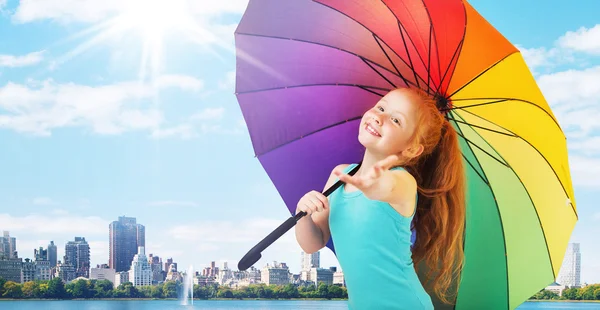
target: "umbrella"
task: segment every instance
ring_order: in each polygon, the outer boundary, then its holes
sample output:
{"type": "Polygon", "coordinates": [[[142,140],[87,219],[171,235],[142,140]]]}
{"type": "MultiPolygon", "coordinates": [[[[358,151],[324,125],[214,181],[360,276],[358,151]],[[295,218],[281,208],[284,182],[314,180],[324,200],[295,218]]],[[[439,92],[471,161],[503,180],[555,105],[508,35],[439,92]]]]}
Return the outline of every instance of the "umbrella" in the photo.
{"type": "MultiPolygon", "coordinates": [[[[292,215],[300,197],[308,191],[321,189],[333,167],[341,163],[354,163],[361,160],[364,150],[356,138],[361,115],[390,90],[401,87],[417,87],[436,97],[459,136],[468,179],[465,258],[456,304],[456,309],[513,309],[556,279],[577,215],[569,168],[565,136],[519,51],[466,1],[404,0],[251,0],[235,33],[237,66],[236,79],[236,95],[248,128],[255,154],[292,215]]],[[[332,250],[336,250],[331,240],[326,245],[332,250]]]]}

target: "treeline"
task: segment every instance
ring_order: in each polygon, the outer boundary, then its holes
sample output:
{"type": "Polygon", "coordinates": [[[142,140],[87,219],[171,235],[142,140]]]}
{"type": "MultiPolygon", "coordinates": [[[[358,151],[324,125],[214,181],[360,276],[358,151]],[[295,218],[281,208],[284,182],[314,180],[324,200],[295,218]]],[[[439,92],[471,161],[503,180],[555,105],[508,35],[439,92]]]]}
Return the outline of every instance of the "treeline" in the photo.
{"type": "Polygon", "coordinates": [[[544,290],[540,291],[535,295],[529,298],[535,300],[600,300],[600,284],[592,284],[594,285],[589,285],[583,288],[571,288],[563,290],[562,297],[552,291],[544,290]]]}
{"type": "MultiPolygon", "coordinates": [[[[79,280],[66,284],[58,277],[49,281],[32,281],[21,284],[0,278],[0,298],[25,299],[31,298],[36,299],[66,299],[81,298],[85,299],[122,298],[152,298],[156,299],[169,298],[180,298],[183,293],[182,283],[173,281],[151,286],[135,287],[129,282],[124,283],[115,288],[109,280],[79,280]]],[[[347,298],[347,289],[336,285],[327,285],[321,282],[318,287],[312,286],[304,286],[298,287],[291,284],[281,286],[260,284],[255,284],[235,289],[223,286],[214,285],[204,286],[194,285],[193,289],[194,299],[228,298],[233,299],[250,298],[273,299],[308,298],[323,298],[327,299],[338,298],[347,298]]]]}

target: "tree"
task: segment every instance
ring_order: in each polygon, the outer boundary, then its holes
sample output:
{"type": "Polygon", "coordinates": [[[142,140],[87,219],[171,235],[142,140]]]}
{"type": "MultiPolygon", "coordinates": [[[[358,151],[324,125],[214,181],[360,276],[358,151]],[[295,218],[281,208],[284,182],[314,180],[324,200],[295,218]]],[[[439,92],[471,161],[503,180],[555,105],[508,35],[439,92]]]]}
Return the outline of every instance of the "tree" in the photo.
{"type": "Polygon", "coordinates": [[[4,286],[7,281],[7,280],[1,277],[0,278],[0,296],[2,296],[4,292],[4,286]]]}
{"type": "Polygon", "coordinates": [[[328,289],[328,298],[344,298],[344,290],[340,287],[336,285],[330,285],[328,289]]]}
{"type": "Polygon", "coordinates": [[[93,297],[98,298],[102,298],[111,297],[112,295],[113,287],[113,283],[108,280],[99,280],[95,282],[94,289],[94,293],[93,297]]]}
{"type": "Polygon", "coordinates": [[[23,284],[22,287],[23,296],[26,298],[38,298],[41,296],[40,293],[39,283],[34,281],[30,281],[23,284]]]}
{"type": "Polygon", "coordinates": [[[562,297],[563,297],[568,300],[578,300],[579,293],[579,289],[577,288],[569,288],[564,290],[563,289],[562,297]]]}
{"type": "Polygon", "coordinates": [[[63,281],[59,278],[54,278],[48,282],[48,288],[46,293],[46,297],[50,298],[63,299],[68,297],[63,281]]]}
{"type": "Polygon", "coordinates": [[[4,284],[3,288],[4,294],[3,292],[2,297],[9,298],[22,298],[23,296],[21,285],[12,281],[9,281],[4,284]]]}
{"type": "Polygon", "coordinates": [[[172,281],[170,281],[163,284],[163,294],[164,298],[177,298],[178,296],[178,282],[172,281]]]}

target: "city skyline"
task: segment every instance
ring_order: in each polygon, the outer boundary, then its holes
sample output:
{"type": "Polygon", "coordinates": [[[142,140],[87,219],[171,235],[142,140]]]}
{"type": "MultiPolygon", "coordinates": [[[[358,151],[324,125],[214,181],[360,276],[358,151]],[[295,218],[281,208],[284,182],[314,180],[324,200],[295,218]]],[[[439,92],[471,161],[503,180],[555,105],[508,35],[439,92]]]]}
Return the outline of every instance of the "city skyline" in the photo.
{"type": "MultiPolygon", "coordinates": [[[[145,251],[166,258],[175,257],[180,269],[226,261],[232,266],[249,250],[291,215],[255,155],[235,94],[235,52],[234,31],[246,7],[246,0],[206,2],[191,7],[189,12],[206,32],[192,35],[170,31],[153,42],[162,42],[161,53],[153,54],[144,49],[146,37],[135,28],[107,36],[102,34],[103,21],[119,10],[119,1],[91,1],[85,5],[65,5],[56,10],[46,10],[27,1],[0,1],[0,28],[3,34],[0,43],[0,140],[4,151],[0,153],[0,228],[17,237],[18,255],[33,258],[33,250],[55,241],[59,260],[65,256],[63,244],[77,236],[85,237],[90,247],[90,265],[107,264],[110,253],[108,226],[120,216],[135,216],[144,226],[145,251]]],[[[480,0],[471,0],[471,5],[520,49],[566,136],[579,221],[569,241],[581,244],[581,282],[600,283],[600,249],[595,238],[600,232],[600,212],[597,208],[597,195],[600,190],[600,127],[595,117],[600,111],[600,55],[600,25],[596,12],[600,10],[600,3],[593,0],[581,0],[576,6],[562,0],[543,6],[518,0],[506,0],[501,4],[480,0]]],[[[297,254],[301,252],[292,229],[264,251],[259,266],[274,260],[288,262],[294,273],[300,272],[297,254]]],[[[321,266],[340,266],[333,253],[325,248],[320,254],[321,266]]]]}

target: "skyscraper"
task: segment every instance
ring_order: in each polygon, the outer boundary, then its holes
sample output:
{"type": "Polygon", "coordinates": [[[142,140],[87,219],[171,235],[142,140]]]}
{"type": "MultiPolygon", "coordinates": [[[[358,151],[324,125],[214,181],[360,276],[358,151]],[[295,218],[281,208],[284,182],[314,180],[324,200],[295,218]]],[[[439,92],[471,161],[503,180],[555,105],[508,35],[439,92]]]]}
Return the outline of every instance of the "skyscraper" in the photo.
{"type": "Polygon", "coordinates": [[[90,262],[90,249],[89,245],[86,240],[82,237],[75,237],[75,241],[69,241],[65,246],[65,251],[64,264],[73,266],[75,269],[75,277],[84,277],[89,278],[90,262]]]}
{"type": "Polygon", "coordinates": [[[301,270],[306,271],[310,270],[312,268],[320,268],[320,251],[317,251],[317,252],[310,254],[303,252],[301,252],[301,270]]]}
{"type": "Polygon", "coordinates": [[[18,257],[16,247],[16,238],[12,237],[10,237],[10,235],[9,231],[3,231],[3,235],[0,239],[0,255],[4,255],[7,258],[16,258],[18,257]]]}
{"type": "Polygon", "coordinates": [[[50,241],[50,243],[48,246],[48,259],[50,262],[50,266],[52,267],[56,267],[57,265],[57,248],[53,241],[50,241]]]}
{"type": "Polygon", "coordinates": [[[573,287],[580,287],[581,285],[580,279],[581,269],[581,262],[580,243],[569,243],[563,262],[556,281],[558,284],[573,287]]]}
{"type": "Polygon", "coordinates": [[[147,286],[152,285],[152,270],[147,258],[145,254],[145,248],[142,246],[140,246],[137,253],[132,260],[132,264],[129,273],[129,281],[135,286],[147,286]]]}
{"type": "Polygon", "coordinates": [[[143,225],[135,223],[137,218],[121,216],[117,221],[113,221],[109,226],[109,265],[111,269],[115,269],[116,272],[127,271],[130,269],[132,261],[138,250],[138,246],[145,246],[145,228],[143,225]],[[140,245],[139,243],[143,243],[144,245],[140,245]]]}

